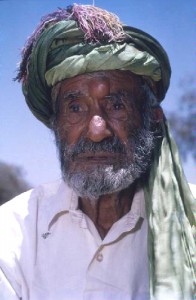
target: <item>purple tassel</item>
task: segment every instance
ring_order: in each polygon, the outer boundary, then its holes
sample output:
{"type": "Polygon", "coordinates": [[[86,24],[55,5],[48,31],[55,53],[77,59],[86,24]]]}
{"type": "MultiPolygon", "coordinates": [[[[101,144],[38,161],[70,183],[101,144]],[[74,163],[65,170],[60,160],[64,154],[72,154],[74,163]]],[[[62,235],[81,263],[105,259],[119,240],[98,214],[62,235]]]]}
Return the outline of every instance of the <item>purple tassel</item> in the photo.
{"type": "Polygon", "coordinates": [[[63,20],[75,20],[80,28],[85,34],[84,38],[86,42],[91,43],[99,43],[121,41],[125,38],[125,34],[123,31],[122,25],[119,20],[117,16],[104,10],[94,6],[90,5],[79,5],[75,4],[72,6],[68,6],[67,9],[62,9],[60,8],[56,11],[43,17],[41,20],[41,22],[36,29],[28,39],[22,51],[22,60],[19,67],[17,76],[14,80],[22,81],[26,81],[28,76],[27,72],[27,68],[28,62],[32,52],[34,46],[41,33],[47,28],[56,23],[63,20]]]}

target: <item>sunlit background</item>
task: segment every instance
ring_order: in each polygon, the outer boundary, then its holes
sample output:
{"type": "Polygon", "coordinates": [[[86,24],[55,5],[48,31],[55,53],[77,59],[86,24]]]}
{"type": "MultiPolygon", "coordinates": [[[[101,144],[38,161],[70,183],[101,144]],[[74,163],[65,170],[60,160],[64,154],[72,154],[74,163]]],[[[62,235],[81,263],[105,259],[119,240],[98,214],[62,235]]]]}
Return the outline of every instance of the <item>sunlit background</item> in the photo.
{"type": "MultiPolygon", "coordinates": [[[[19,166],[24,170],[24,176],[27,181],[32,186],[57,179],[61,177],[53,136],[49,130],[31,114],[27,107],[22,94],[20,85],[12,80],[16,75],[17,64],[20,60],[20,52],[26,39],[32,32],[42,16],[60,7],[65,7],[72,2],[55,0],[5,0],[0,2],[0,98],[1,102],[0,117],[0,161],[19,166]]],[[[116,13],[124,23],[134,27],[137,27],[153,35],[163,46],[166,50],[169,56],[172,68],[172,77],[169,91],[163,104],[163,108],[169,111],[179,109],[178,100],[181,94],[180,81],[195,73],[195,30],[194,26],[195,10],[195,1],[191,0],[186,1],[168,0],[161,1],[153,0],[95,0],[95,5],[116,13]]],[[[196,183],[196,174],[195,170],[196,164],[190,157],[184,165],[186,175],[189,182],[196,183]]],[[[92,4],[94,1],[83,1],[82,4],[92,4]]]]}

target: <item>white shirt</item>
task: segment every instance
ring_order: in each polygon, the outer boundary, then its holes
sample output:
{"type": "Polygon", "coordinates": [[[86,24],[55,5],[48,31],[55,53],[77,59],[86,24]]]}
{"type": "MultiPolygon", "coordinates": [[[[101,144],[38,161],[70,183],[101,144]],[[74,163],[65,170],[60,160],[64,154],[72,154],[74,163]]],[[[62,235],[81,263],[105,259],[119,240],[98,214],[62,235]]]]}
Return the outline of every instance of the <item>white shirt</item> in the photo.
{"type": "Polygon", "coordinates": [[[101,239],[93,223],[78,207],[77,195],[62,182],[56,182],[48,185],[44,185],[23,194],[0,207],[0,300],[14,300],[18,299],[27,300],[134,300],[149,300],[149,293],[147,247],[147,223],[145,212],[143,191],[139,190],[135,194],[130,212],[114,224],[104,239],[101,239]]]}

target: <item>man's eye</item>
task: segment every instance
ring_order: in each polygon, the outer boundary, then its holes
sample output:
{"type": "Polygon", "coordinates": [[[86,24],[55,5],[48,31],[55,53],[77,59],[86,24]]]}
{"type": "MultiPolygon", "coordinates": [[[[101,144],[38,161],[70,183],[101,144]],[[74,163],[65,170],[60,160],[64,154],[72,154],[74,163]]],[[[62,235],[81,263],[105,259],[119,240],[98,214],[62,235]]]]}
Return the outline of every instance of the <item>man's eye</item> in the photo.
{"type": "Polygon", "coordinates": [[[66,109],[66,113],[65,118],[66,116],[66,121],[71,124],[76,124],[80,122],[85,122],[88,112],[88,106],[83,103],[69,103],[69,104],[66,109]]]}
{"type": "Polygon", "coordinates": [[[71,104],[69,107],[69,111],[77,113],[75,112],[78,112],[82,111],[82,110],[79,104],[71,104]]]}
{"type": "Polygon", "coordinates": [[[123,121],[127,119],[128,115],[126,104],[125,104],[119,99],[114,99],[114,102],[113,99],[108,99],[107,104],[105,108],[108,116],[108,118],[113,119],[121,120],[123,121]]]}
{"type": "Polygon", "coordinates": [[[117,110],[121,110],[125,109],[125,105],[122,103],[114,103],[113,106],[114,109],[117,110]]]}

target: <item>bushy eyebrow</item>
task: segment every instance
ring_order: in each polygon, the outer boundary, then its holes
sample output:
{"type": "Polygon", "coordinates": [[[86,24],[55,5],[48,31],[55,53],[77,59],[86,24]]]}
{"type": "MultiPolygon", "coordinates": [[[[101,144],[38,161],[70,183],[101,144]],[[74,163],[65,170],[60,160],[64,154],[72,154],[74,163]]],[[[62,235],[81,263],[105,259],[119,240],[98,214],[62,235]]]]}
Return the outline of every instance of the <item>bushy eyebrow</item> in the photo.
{"type": "Polygon", "coordinates": [[[122,101],[123,99],[123,97],[132,96],[127,92],[129,91],[121,90],[120,91],[113,93],[109,94],[111,95],[105,96],[105,99],[113,102],[114,101],[122,101]]]}
{"type": "Polygon", "coordinates": [[[65,92],[63,95],[63,99],[66,100],[75,100],[79,98],[79,96],[81,96],[82,95],[80,91],[67,91],[69,92],[65,92]]]}
{"type": "MultiPolygon", "coordinates": [[[[123,101],[123,97],[124,98],[128,97],[131,98],[131,94],[127,91],[125,90],[121,90],[116,92],[115,92],[105,96],[104,98],[109,101],[115,102],[116,101],[123,101]]],[[[78,99],[79,97],[84,96],[86,96],[81,93],[81,91],[77,91],[77,90],[71,91],[72,90],[65,92],[62,99],[66,101],[69,100],[73,100],[73,101],[78,99]]]]}

